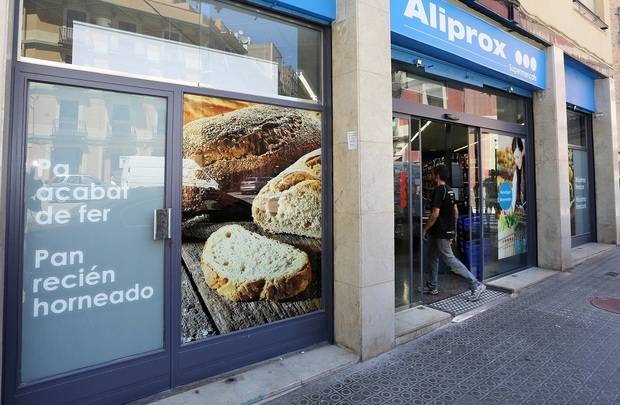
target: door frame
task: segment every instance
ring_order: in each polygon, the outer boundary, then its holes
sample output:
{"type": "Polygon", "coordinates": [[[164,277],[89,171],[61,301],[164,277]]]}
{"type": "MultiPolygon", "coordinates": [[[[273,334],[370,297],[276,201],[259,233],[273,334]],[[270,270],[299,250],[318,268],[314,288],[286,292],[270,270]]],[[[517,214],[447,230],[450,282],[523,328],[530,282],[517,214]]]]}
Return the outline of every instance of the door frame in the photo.
{"type": "MultiPolygon", "coordinates": [[[[471,114],[460,112],[433,106],[416,103],[395,98],[392,101],[392,114],[408,115],[412,118],[433,120],[451,124],[463,125],[474,128],[479,139],[483,129],[514,137],[519,137],[526,140],[526,166],[535,169],[535,155],[533,125],[533,117],[532,100],[524,97],[525,111],[525,125],[496,120],[471,114]]],[[[496,276],[486,278],[486,268],[484,264],[484,246],[481,242],[481,252],[480,256],[483,280],[488,281],[514,273],[537,264],[537,231],[536,226],[528,226],[528,247],[527,264],[496,276]]],[[[536,223],[536,191],[534,170],[526,185],[528,196],[528,218],[531,218],[531,223],[536,223]]],[[[478,156],[481,156],[481,147],[479,142],[477,148],[478,156]]],[[[478,175],[481,180],[481,168],[479,163],[478,175]]],[[[482,229],[480,238],[484,237],[482,229]]]]}
{"type": "MultiPolygon", "coordinates": [[[[503,277],[514,273],[535,265],[537,258],[537,244],[536,207],[535,195],[536,189],[534,170],[535,170],[535,158],[534,153],[535,151],[533,137],[529,137],[525,135],[512,133],[483,127],[478,128],[480,138],[482,135],[483,131],[490,131],[494,134],[506,137],[519,138],[523,140],[525,145],[525,162],[526,168],[533,168],[530,176],[526,173],[526,184],[527,206],[528,226],[526,231],[528,240],[527,261],[526,265],[504,272],[498,274],[491,277],[487,277],[487,270],[484,264],[485,250],[484,243],[481,243],[481,255],[483,274],[483,280],[488,281],[503,277]]],[[[482,164],[479,164],[479,177],[482,182],[482,164]]],[[[481,237],[484,237],[484,226],[481,229],[481,237]]],[[[479,155],[481,156],[480,150],[481,146],[479,144],[479,155]]],[[[481,197],[480,202],[482,205],[484,202],[481,197]]]]}
{"type": "Polygon", "coordinates": [[[571,247],[576,247],[588,243],[597,242],[597,224],[595,182],[594,158],[595,159],[593,144],[593,131],[592,114],[576,107],[572,108],[568,105],[567,109],[579,114],[585,118],[585,134],[586,146],[581,146],[568,144],[568,149],[571,149],[586,152],[588,160],[587,171],[588,169],[588,190],[590,225],[590,232],[573,236],[571,231],[571,247]]]}
{"type": "Polygon", "coordinates": [[[164,241],[164,297],[163,312],[164,328],[162,349],[114,360],[68,372],[19,386],[19,373],[21,334],[21,307],[23,245],[24,237],[24,191],[26,146],[28,82],[39,82],[121,93],[151,96],[165,98],[167,105],[165,152],[167,161],[165,172],[165,185],[163,207],[169,207],[172,202],[169,187],[173,174],[175,150],[180,150],[180,144],[175,144],[174,132],[176,111],[173,102],[173,92],[168,89],[156,88],[152,86],[142,86],[138,83],[125,84],[104,82],[83,77],[79,78],[55,75],[53,70],[25,64],[14,72],[13,83],[9,147],[7,216],[6,239],[5,303],[3,373],[3,399],[8,403],[49,403],[51,398],[60,398],[64,401],[84,401],[87,397],[94,402],[115,402],[125,400],[129,392],[134,396],[165,389],[170,386],[171,372],[171,308],[172,294],[171,273],[172,255],[170,241],[164,241]]]}
{"type": "MultiPolygon", "coordinates": [[[[423,293],[416,294],[418,287],[424,287],[424,279],[426,266],[425,261],[425,240],[421,237],[419,238],[418,251],[420,256],[418,269],[414,268],[413,259],[415,250],[414,245],[413,225],[414,221],[413,209],[409,209],[409,216],[408,220],[409,226],[409,271],[411,283],[416,277],[416,272],[419,276],[418,283],[416,289],[412,284],[409,289],[409,299],[410,303],[396,308],[396,311],[404,310],[420,304],[425,304],[423,293]]],[[[393,118],[405,119],[409,121],[409,135],[410,142],[414,128],[413,122],[417,120],[417,127],[420,131],[424,126],[423,121],[438,123],[445,126],[444,136],[449,137],[454,126],[461,127],[467,131],[467,137],[473,136],[473,143],[468,143],[472,140],[469,138],[467,146],[476,145],[475,149],[477,154],[476,161],[478,162],[480,154],[480,128],[468,125],[464,123],[451,120],[441,120],[432,118],[410,115],[406,113],[396,112],[392,113],[393,118]]],[[[419,234],[422,235],[425,219],[423,194],[421,189],[419,200],[419,234]]],[[[420,156],[420,187],[423,187],[422,177],[423,155],[422,133],[418,138],[418,149],[420,156]]],[[[409,175],[408,179],[409,201],[413,204],[412,185],[414,180],[413,169],[413,165],[409,164],[409,175]]],[[[481,251],[477,265],[478,269],[482,269],[484,265],[483,259],[485,254],[481,245],[481,251]]],[[[473,204],[469,195],[468,200],[468,216],[471,218],[473,214],[472,209],[473,204]]],[[[478,193],[475,204],[480,208],[481,200],[480,193],[478,193]]],[[[476,175],[481,179],[481,167],[479,163],[475,163],[479,166],[476,175]]],[[[472,236],[474,231],[470,228],[468,240],[473,240],[472,236]]],[[[479,238],[483,239],[483,231],[481,227],[479,238]]],[[[482,280],[485,274],[481,271],[479,279],[482,280]]],[[[467,267],[470,269],[472,263],[467,267]]]]}
{"type": "MultiPolygon", "coordinates": [[[[407,182],[407,196],[410,207],[407,214],[409,247],[409,264],[408,269],[410,282],[413,282],[416,272],[413,261],[413,256],[415,252],[413,241],[414,239],[414,230],[413,226],[414,220],[413,204],[414,198],[412,183],[414,179],[413,166],[408,159],[407,182]]],[[[414,127],[413,122],[417,120],[417,128],[421,129],[421,119],[407,114],[393,112],[392,115],[393,119],[403,119],[408,121],[408,141],[411,146],[414,127]]],[[[421,302],[421,293],[417,294],[415,288],[409,288],[409,303],[398,307],[395,307],[396,311],[405,310],[421,302]]],[[[418,149],[420,156],[420,166],[421,164],[421,140],[419,136],[417,141],[418,149]]],[[[419,212],[420,223],[418,227],[421,236],[422,226],[422,212],[419,212]]],[[[419,252],[423,252],[423,242],[421,238],[418,244],[419,252]]],[[[422,194],[420,193],[418,204],[419,209],[422,210],[422,194]]],[[[423,273],[419,272],[419,285],[422,285],[423,279],[423,273]]],[[[423,255],[420,253],[420,266],[422,266],[423,255]]]]}

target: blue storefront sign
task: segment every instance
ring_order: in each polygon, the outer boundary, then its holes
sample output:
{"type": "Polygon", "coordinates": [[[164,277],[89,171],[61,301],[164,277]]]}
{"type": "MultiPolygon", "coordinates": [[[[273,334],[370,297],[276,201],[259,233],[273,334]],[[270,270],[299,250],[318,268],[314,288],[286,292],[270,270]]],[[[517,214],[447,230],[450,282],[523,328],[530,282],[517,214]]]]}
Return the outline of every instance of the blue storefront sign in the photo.
{"type": "Polygon", "coordinates": [[[336,16],[336,0],[252,0],[249,1],[253,3],[271,8],[275,10],[285,12],[285,13],[310,19],[320,23],[326,23],[328,24],[335,20],[336,16]]]}
{"type": "Polygon", "coordinates": [[[413,47],[469,65],[474,64],[485,70],[489,70],[519,81],[536,88],[545,88],[545,52],[517,38],[484,20],[469,13],[465,10],[442,0],[391,0],[391,27],[393,38],[402,46],[413,47]]]}

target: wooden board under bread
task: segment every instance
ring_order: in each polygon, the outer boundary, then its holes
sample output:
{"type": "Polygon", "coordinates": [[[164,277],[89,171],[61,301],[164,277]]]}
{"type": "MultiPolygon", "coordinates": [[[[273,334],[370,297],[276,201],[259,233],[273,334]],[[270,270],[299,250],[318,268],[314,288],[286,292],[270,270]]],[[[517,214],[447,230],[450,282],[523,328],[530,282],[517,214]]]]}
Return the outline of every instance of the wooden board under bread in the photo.
{"type": "Polygon", "coordinates": [[[206,239],[219,228],[230,223],[211,224],[207,222],[194,221],[183,225],[182,257],[184,264],[192,278],[205,305],[218,330],[222,334],[300,315],[319,310],[321,303],[321,240],[291,235],[275,235],[262,233],[254,223],[248,222],[234,222],[250,231],[256,232],[275,240],[286,243],[306,252],[309,257],[313,273],[312,281],[306,290],[299,295],[283,302],[260,301],[242,302],[231,302],[222,297],[207,285],[200,267],[200,258],[206,239]]]}

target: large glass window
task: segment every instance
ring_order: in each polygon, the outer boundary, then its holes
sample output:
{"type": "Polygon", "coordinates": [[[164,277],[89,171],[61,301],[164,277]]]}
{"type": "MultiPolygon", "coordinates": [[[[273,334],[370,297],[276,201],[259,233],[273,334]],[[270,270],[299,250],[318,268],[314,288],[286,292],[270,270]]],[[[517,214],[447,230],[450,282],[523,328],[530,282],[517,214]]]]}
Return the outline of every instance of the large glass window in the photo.
{"type": "Polygon", "coordinates": [[[321,31],[273,17],[267,14],[214,0],[131,0],[115,3],[102,0],[23,0],[21,56],[103,70],[102,71],[267,96],[284,96],[319,101],[321,97],[322,70],[321,31]]]}
{"type": "Polygon", "coordinates": [[[568,126],[568,132],[569,182],[569,189],[571,224],[571,235],[574,237],[582,237],[581,242],[587,242],[591,240],[593,211],[594,207],[592,192],[593,187],[590,166],[589,120],[587,115],[577,111],[567,110],[568,126]]]}
{"type": "Polygon", "coordinates": [[[482,196],[482,213],[485,256],[486,277],[492,277],[527,265],[528,229],[527,188],[526,139],[498,134],[485,130],[481,131],[482,196]]]}
{"type": "Polygon", "coordinates": [[[23,295],[21,317],[21,382],[28,382],[141,353],[163,348],[164,318],[164,244],[153,237],[153,212],[164,205],[166,122],[167,107],[165,98],[30,82],[27,95],[27,133],[23,259],[23,295]]]}
{"type": "Polygon", "coordinates": [[[457,112],[462,112],[492,119],[520,124],[525,124],[525,104],[522,98],[499,91],[487,88],[475,88],[444,81],[436,80],[414,74],[400,67],[396,62],[393,67],[392,76],[393,81],[392,85],[393,97],[408,101],[442,108],[457,112]]]}
{"type": "Polygon", "coordinates": [[[183,204],[182,249],[184,289],[182,341],[188,342],[235,331],[312,312],[321,309],[322,180],[321,171],[321,118],[318,112],[188,94],[184,98],[183,157],[183,204]]]}
{"type": "Polygon", "coordinates": [[[573,146],[582,147],[587,147],[586,139],[587,141],[587,118],[586,114],[585,114],[569,110],[567,112],[567,117],[568,121],[567,125],[568,141],[569,147],[573,146]]]}

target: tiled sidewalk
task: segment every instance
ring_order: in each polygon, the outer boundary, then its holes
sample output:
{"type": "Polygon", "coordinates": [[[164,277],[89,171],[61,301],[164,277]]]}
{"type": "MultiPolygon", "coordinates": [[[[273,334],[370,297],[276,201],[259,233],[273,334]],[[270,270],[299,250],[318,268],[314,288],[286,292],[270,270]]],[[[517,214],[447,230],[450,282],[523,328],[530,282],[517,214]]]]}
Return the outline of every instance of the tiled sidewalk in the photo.
{"type": "Polygon", "coordinates": [[[462,323],[451,325],[427,336],[399,347],[377,358],[310,384],[275,400],[270,404],[552,404],[595,404],[620,405],[620,316],[592,307],[588,301],[594,297],[620,297],[620,278],[604,274],[620,270],[620,249],[613,249],[581,264],[570,273],[560,274],[522,292],[519,296],[462,323]]]}

